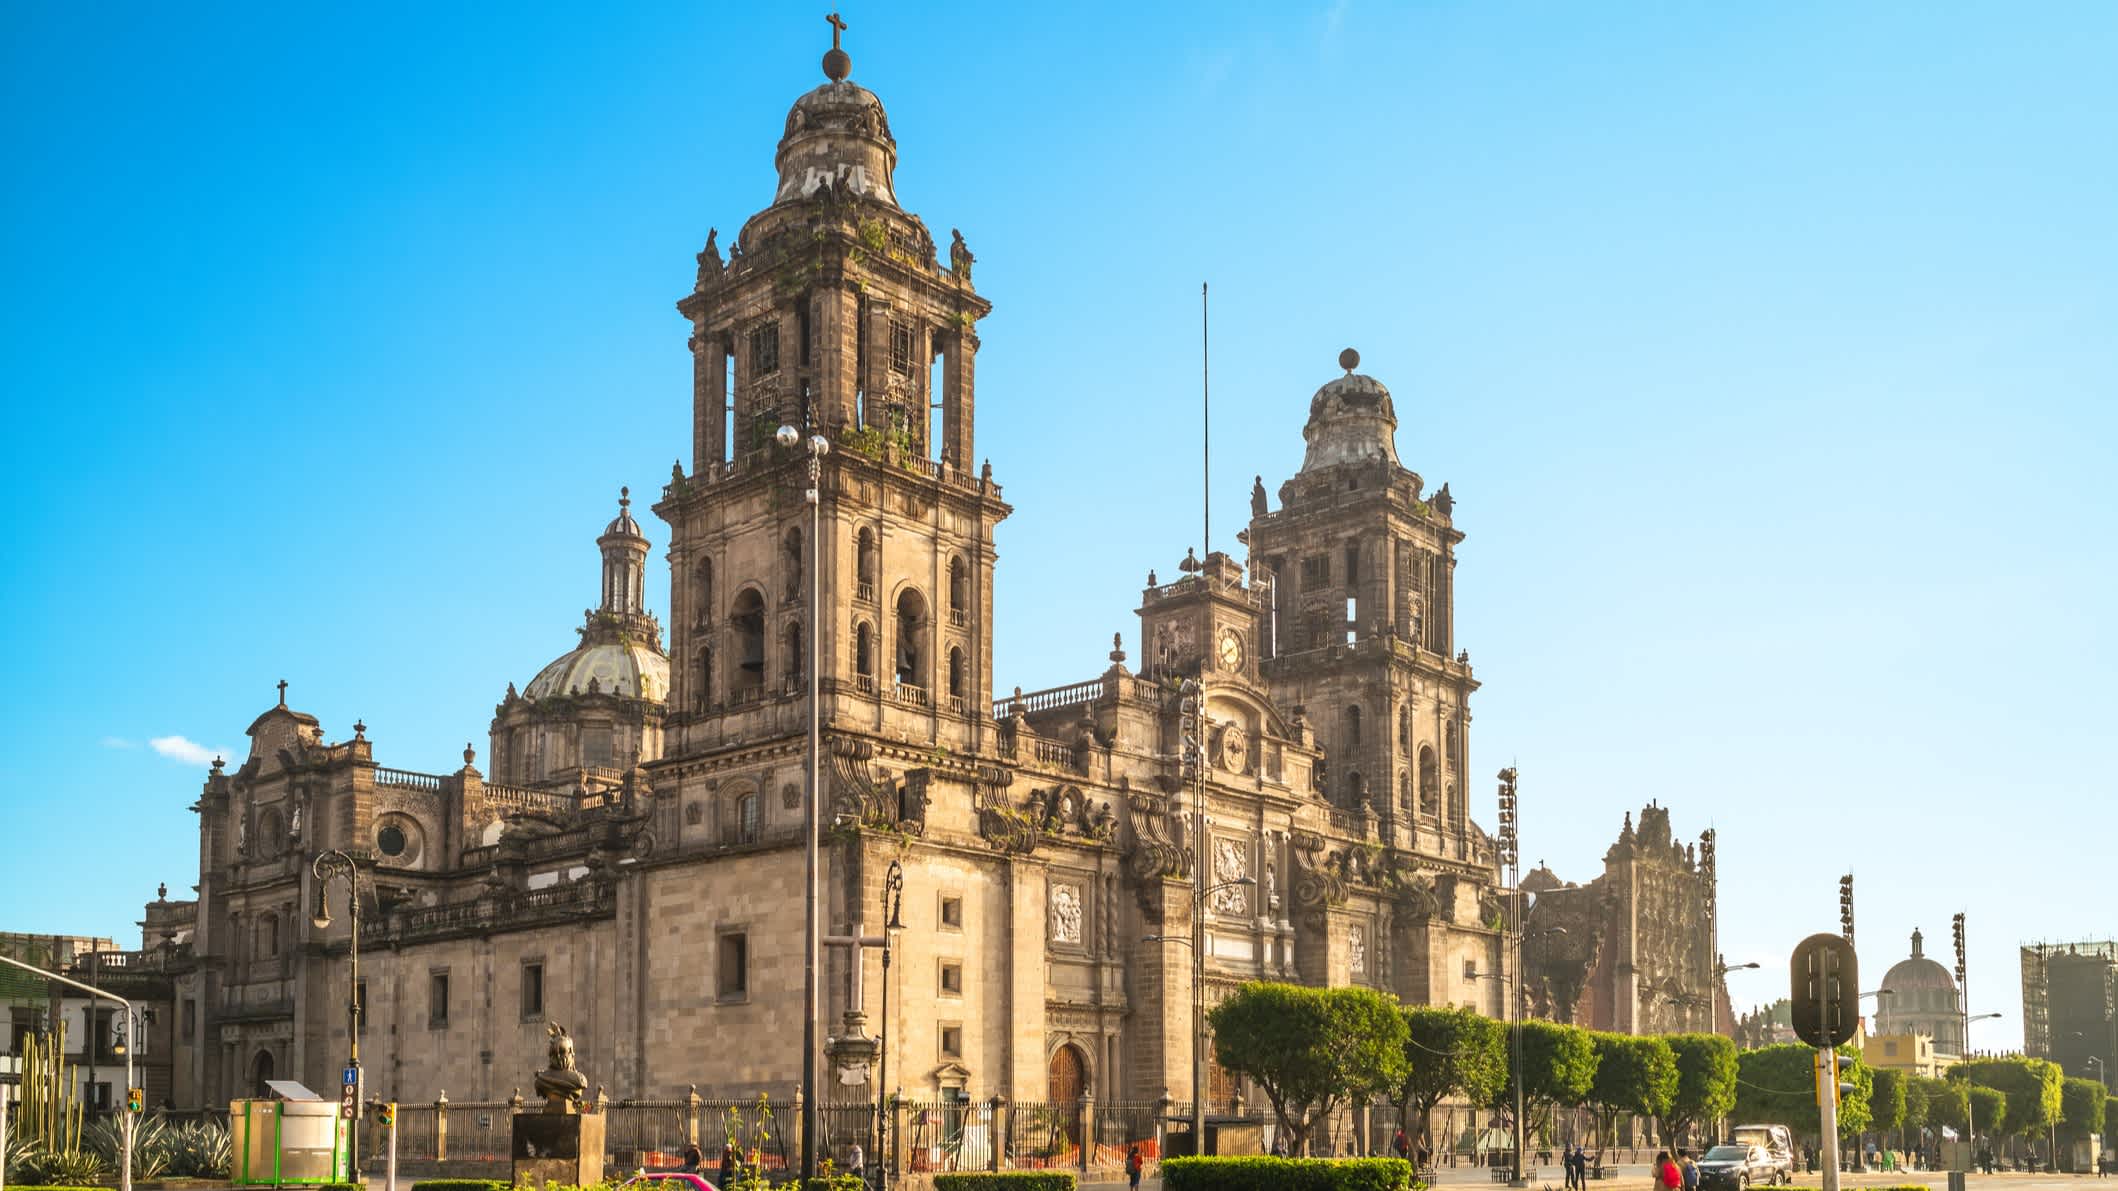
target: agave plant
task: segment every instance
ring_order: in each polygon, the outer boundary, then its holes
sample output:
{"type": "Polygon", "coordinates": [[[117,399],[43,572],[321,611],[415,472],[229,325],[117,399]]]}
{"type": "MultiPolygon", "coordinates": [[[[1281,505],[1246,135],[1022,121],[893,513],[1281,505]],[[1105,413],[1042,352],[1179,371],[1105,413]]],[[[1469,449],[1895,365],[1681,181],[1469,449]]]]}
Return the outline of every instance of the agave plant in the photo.
{"type": "Polygon", "coordinates": [[[4,1154],[0,1154],[0,1168],[4,1168],[6,1181],[19,1184],[25,1182],[26,1174],[43,1155],[42,1146],[33,1138],[10,1132],[5,1147],[4,1154]]]}
{"type": "MultiPolygon", "coordinates": [[[[160,1117],[141,1117],[135,1121],[132,1145],[132,1177],[136,1180],[151,1180],[164,1176],[171,1162],[173,1143],[172,1131],[160,1117]]],[[[91,1151],[112,1168],[119,1167],[123,1144],[123,1123],[119,1117],[113,1116],[99,1120],[85,1130],[84,1149],[91,1151]]]]}
{"type": "Polygon", "coordinates": [[[45,1151],[24,1162],[21,1178],[28,1184],[79,1186],[95,1183],[108,1175],[109,1166],[100,1155],[88,1148],[61,1152],[45,1151]]]}
{"type": "Polygon", "coordinates": [[[228,1176],[232,1161],[232,1147],[229,1129],[214,1120],[202,1120],[182,1124],[170,1130],[170,1164],[165,1174],[176,1177],[223,1178],[228,1176]]]}

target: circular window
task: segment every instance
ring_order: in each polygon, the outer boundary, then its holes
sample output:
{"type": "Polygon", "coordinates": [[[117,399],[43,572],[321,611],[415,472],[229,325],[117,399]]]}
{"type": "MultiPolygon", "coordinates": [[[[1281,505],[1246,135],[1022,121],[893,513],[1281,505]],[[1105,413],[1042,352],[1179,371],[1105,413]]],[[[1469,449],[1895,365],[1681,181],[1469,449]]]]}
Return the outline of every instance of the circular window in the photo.
{"type": "Polygon", "coordinates": [[[402,855],[406,850],[408,843],[406,834],[401,827],[393,824],[384,826],[380,831],[377,838],[380,851],[386,856],[395,857],[402,855]]]}

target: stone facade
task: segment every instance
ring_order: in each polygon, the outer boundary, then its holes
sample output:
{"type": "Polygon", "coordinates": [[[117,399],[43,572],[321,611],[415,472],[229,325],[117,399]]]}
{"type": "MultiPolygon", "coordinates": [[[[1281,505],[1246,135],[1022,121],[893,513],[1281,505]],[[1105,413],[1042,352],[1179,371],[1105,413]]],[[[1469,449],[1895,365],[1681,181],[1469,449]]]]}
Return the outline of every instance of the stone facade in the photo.
{"type": "Polygon", "coordinates": [[[909,1094],[1141,1100],[1191,1097],[1189,952],[1145,937],[1190,931],[1199,799],[1207,815],[1206,996],[1258,977],[1372,986],[1419,1001],[1503,1011],[1503,957],[1492,841],[1468,816],[1471,665],[1452,637],[1455,529],[1450,497],[1397,463],[1390,395],[1348,356],[1311,403],[1306,461],[1273,512],[1258,484],[1247,565],[1215,552],[1142,591],[1139,669],[1116,642],[1101,673],[1065,687],[993,698],[994,529],[1010,512],[990,465],[974,463],[976,323],[988,312],[960,234],[942,261],[924,222],[897,206],[896,143],[875,95],[837,79],[795,101],[779,148],[780,189],[722,252],[709,234],[692,292],[679,302],[694,359],[692,450],[653,508],[670,526],[670,648],[639,600],[641,543],[623,511],[602,536],[603,594],[578,647],[500,703],[491,728],[492,782],[472,762],[444,775],[379,768],[362,725],[340,743],[282,700],[250,726],[251,753],[232,770],[217,763],[201,796],[200,893],[183,986],[207,1007],[197,1035],[180,1041],[200,1102],[245,1093],[264,1071],[327,1084],[344,1053],[350,920],[314,927],[311,858],[328,847],[353,853],[365,879],[360,949],[370,1090],[399,1098],[502,1098],[525,1083],[547,1018],[572,1030],[582,1070],[615,1097],[787,1094],[798,1079],[810,647],[816,651],[827,933],[876,934],[887,867],[902,864],[905,893],[884,1021],[881,955],[826,949],[824,1019],[836,1034],[850,1009],[887,1032],[892,1086],[909,1094]],[[1180,682],[1201,683],[1203,780],[1185,770],[1180,682]],[[810,478],[811,437],[830,446],[810,478]]]}
{"type": "Polygon", "coordinates": [[[1525,918],[1524,965],[1532,1014],[1595,1029],[1642,1035],[1714,1031],[1732,1036],[1735,1026],[1714,941],[1715,890],[1710,831],[1697,847],[1672,838],[1669,811],[1650,802],[1641,812],[1637,829],[1629,812],[1619,837],[1606,854],[1604,874],[1584,885],[1564,883],[1542,866],[1524,877],[1523,889],[1534,897],[1525,918]]]}

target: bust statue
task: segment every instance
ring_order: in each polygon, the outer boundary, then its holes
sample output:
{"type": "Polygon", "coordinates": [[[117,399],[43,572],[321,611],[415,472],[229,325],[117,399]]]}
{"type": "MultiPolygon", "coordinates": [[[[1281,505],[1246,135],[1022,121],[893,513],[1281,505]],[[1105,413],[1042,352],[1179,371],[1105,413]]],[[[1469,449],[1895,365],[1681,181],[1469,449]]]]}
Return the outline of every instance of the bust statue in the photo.
{"type": "Polygon", "coordinates": [[[587,1088],[587,1079],[576,1069],[575,1046],[569,1034],[557,1022],[548,1022],[548,1068],[535,1076],[535,1091],[546,1098],[545,1114],[578,1114],[587,1088]]]}

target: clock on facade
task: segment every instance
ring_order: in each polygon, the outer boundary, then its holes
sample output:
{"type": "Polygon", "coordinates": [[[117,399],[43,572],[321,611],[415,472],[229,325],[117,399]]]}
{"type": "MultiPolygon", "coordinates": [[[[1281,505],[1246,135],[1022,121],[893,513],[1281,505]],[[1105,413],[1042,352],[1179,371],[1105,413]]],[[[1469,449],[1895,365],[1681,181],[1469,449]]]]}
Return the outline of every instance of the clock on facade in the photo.
{"type": "Polygon", "coordinates": [[[1221,759],[1224,768],[1237,773],[1246,772],[1247,750],[1247,734],[1239,724],[1230,723],[1223,730],[1221,737],[1221,759]]]}
{"type": "Polygon", "coordinates": [[[1223,668],[1231,671],[1239,669],[1243,662],[1244,652],[1241,636],[1236,630],[1224,630],[1219,641],[1218,656],[1223,668]]]}

